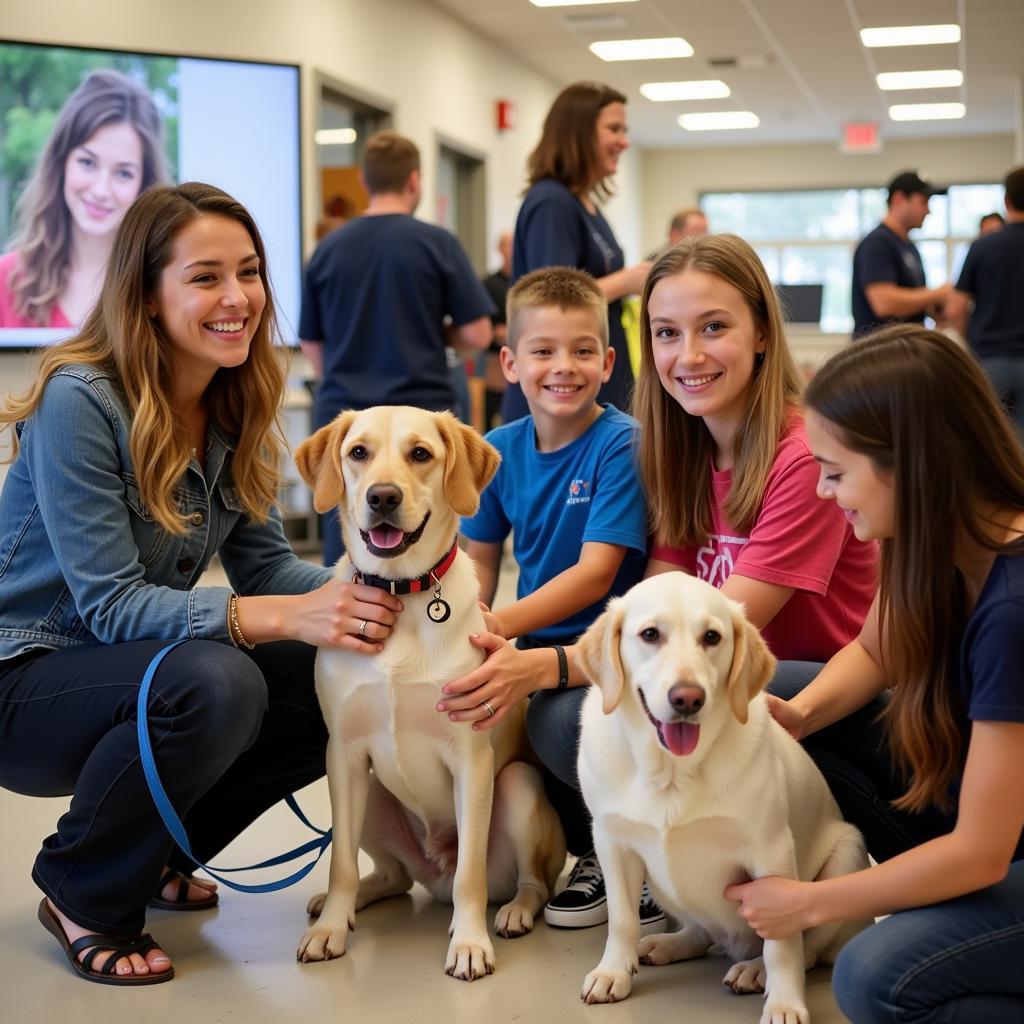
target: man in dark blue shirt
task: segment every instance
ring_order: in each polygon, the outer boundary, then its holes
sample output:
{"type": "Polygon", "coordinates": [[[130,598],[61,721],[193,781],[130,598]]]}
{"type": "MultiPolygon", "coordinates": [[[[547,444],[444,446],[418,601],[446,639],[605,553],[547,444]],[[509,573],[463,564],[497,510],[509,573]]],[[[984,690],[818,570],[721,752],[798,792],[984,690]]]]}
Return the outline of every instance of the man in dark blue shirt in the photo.
{"type": "Polygon", "coordinates": [[[1024,165],[1010,171],[1005,180],[1006,225],[1001,230],[978,238],[970,247],[957,284],[948,305],[950,319],[966,337],[972,350],[982,364],[1024,436],[1024,165]],[[969,312],[970,299],[974,302],[973,310],[969,312]]]}
{"type": "Polygon", "coordinates": [[[860,242],[854,254],[852,289],[852,306],[855,338],[885,324],[900,322],[924,322],[925,315],[937,315],[950,294],[951,286],[948,282],[937,288],[927,288],[923,263],[916,247],[909,239],[909,231],[921,227],[928,214],[930,196],[944,193],[921,178],[917,172],[907,171],[897,175],[889,185],[887,213],[883,221],[860,242]]]}
{"type": "MultiPolygon", "coordinates": [[[[412,405],[434,411],[456,408],[456,393],[447,365],[445,346],[464,352],[484,351],[490,342],[493,305],[456,238],[443,228],[418,221],[412,216],[421,198],[419,151],[414,143],[393,132],[378,132],[366,141],[361,170],[370,199],[364,213],[323,238],[304,272],[299,332],[302,348],[320,380],[314,407],[313,429],[319,429],[344,409],[363,409],[376,405],[412,405]]],[[[324,564],[333,564],[341,554],[339,530],[325,519],[324,564]]]]}

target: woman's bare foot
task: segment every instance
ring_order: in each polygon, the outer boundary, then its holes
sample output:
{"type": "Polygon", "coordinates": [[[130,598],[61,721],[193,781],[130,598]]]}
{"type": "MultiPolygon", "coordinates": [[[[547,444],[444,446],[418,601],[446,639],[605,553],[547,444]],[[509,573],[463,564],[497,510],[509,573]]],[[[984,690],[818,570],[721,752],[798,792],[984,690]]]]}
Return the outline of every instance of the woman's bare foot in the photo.
{"type": "MultiPolygon", "coordinates": [[[[168,971],[172,965],[170,959],[162,949],[154,948],[144,955],[134,954],[119,959],[114,971],[118,976],[157,974],[168,971]]],[[[83,936],[94,933],[95,929],[84,928],[76,924],[66,917],[51,901],[47,899],[47,904],[62,926],[71,943],[83,936]]],[[[91,970],[98,972],[112,954],[108,952],[97,954],[91,966],[91,970]]],[[[88,953],[88,947],[77,956],[80,963],[88,953]]]]}
{"type": "Polygon", "coordinates": [[[208,899],[211,894],[217,892],[217,884],[211,880],[192,877],[187,877],[182,874],[175,874],[160,890],[159,894],[160,898],[169,902],[177,902],[181,885],[188,884],[188,902],[198,902],[208,899]]]}

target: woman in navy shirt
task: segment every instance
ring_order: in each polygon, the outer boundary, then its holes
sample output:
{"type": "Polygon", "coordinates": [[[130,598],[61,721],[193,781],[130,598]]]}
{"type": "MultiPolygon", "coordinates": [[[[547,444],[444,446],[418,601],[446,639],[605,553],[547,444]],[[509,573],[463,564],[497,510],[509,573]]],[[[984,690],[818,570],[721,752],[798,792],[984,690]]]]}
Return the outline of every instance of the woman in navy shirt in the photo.
{"type": "Polygon", "coordinates": [[[838,502],[861,540],[882,540],[880,591],[860,637],[838,653],[811,684],[787,702],[769,697],[775,718],[805,745],[823,771],[846,817],[861,828],[877,865],[852,875],[812,883],[772,877],[730,887],[725,894],[740,901],[740,914],[765,938],[779,939],[828,921],[892,915],[854,938],[837,959],[833,984],[841,1010],[856,1024],[898,1019],[919,1022],[1016,1022],[1024,1019],[1024,785],[1024,452],[984,373],[970,357],[940,333],[909,325],[884,330],[833,357],[813,379],[806,394],[808,438],[821,470],[818,495],[838,502]],[[885,733],[880,732],[874,714],[881,706],[885,733]]]}
{"type": "MultiPolygon", "coordinates": [[[[627,411],[633,380],[622,322],[622,297],[640,293],[649,265],[645,262],[625,269],[623,253],[611,229],[594,201],[611,195],[608,180],[615,173],[621,153],[628,147],[625,105],[626,97],[612,88],[583,81],[566,87],[556,98],[544,122],[541,139],[528,160],[528,188],[516,222],[513,247],[513,281],[531,271],[549,266],[566,266],[585,271],[595,277],[608,302],[610,343],[616,354],[611,378],[602,388],[597,399],[627,411]]],[[[518,384],[510,384],[504,394],[501,411],[505,423],[529,413],[518,384]]]]}

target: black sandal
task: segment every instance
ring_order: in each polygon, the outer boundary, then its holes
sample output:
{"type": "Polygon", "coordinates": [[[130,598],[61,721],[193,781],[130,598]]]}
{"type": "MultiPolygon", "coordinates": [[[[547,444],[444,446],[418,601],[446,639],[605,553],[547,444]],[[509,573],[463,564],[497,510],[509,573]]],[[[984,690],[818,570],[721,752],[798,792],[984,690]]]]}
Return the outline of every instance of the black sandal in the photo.
{"type": "Polygon", "coordinates": [[[83,979],[102,984],[126,986],[154,985],[171,980],[174,976],[173,966],[166,971],[144,975],[115,975],[115,965],[119,959],[133,953],[143,955],[159,945],[147,932],[132,941],[99,934],[89,934],[71,942],[61,922],[44,898],[39,905],[37,916],[42,925],[57,939],[75,972],[83,979]],[[95,971],[91,969],[95,958],[105,952],[112,953],[102,967],[95,971]],[[81,962],[77,957],[84,949],[90,949],[81,962]]]}
{"type": "Polygon", "coordinates": [[[169,867],[162,875],[158,884],[156,893],[148,902],[151,907],[167,910],[178,911],[199,911],[209,909],[217,905],[219,900],[219,894],[213,891],[209,892],[208,896],[198,900],[189,900],[188,894],[191,877],[169,867]],[[166,886],[171,882],[178,880],[178,887],[176,897],[170,900],[164,899],[161,894],[166,886]]]}

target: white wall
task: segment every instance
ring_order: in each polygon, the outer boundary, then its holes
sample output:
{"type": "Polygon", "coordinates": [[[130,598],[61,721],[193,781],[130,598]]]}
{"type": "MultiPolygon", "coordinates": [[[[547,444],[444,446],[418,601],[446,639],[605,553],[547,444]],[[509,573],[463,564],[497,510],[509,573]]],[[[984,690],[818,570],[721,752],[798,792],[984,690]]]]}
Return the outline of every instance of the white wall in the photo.
{"type": "Polygon", "coordinates": [[[663,244],[673,211],[697,203],[701,191],[756,190],[827,187],[883,187],[899,170],[919,169],[937,183],[1000,182],[1014,163],[1014,141],[1011,135],[951,139],[911,140],[887,143],[881,154],[845,155],[833,144],[800,144],[757,147],[725,147],[645,150],[640,185],[643,195],[641,236],[647,249],[663,244]]]}

